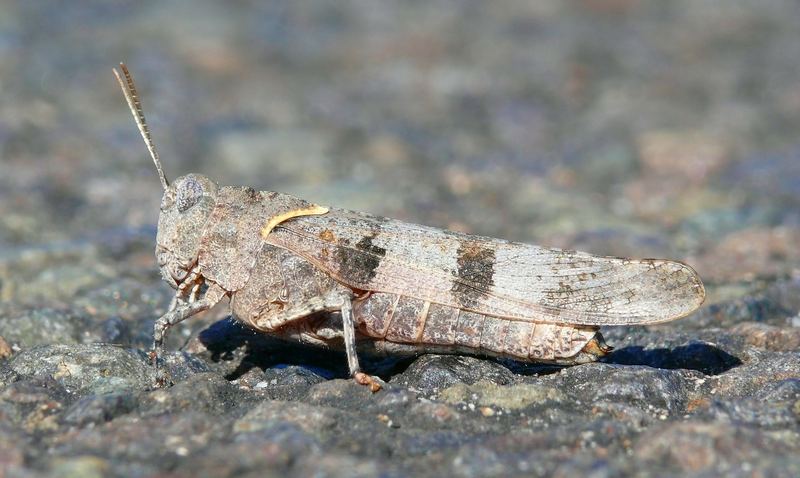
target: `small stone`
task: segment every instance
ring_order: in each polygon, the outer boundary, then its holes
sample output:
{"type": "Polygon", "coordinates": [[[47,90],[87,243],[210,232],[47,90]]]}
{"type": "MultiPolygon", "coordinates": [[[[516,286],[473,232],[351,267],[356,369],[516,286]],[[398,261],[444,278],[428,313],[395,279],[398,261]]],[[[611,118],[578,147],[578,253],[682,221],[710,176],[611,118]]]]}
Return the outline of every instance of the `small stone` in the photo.
{"type": "Polygon", "coordinates": [[[241,418],[234,423],[233,428],[234,433],[251,433],[259,430],[271,428],[281,423],[292,423],[307,433],[319,436],[332,430],[336,425],[341,412],[331,408],[327,407],[298,403],[275,401],[261,402],[250,410],[241,418]]]}
{"type": "Polygon", "coordinates": [[[92,456],[78,456],[80,457],[64,458],[55,460],[50,469],[51,476],[57,476],[65,478],[100,478],[108,476],[111,466],[109,462],[101,458],[92,456]]]}
{"type": "Polygon", "coordinates": [[[63,415],[63,421],[68,424],[72,425],[83,426],[90,423],[103,423],[111,420],[118,416],[129,413],[137,408],[138,402],[138,395],[130,393],[112,393],[96,395],[88,395],[82,398],[68,408],[63,415]]]}
{"type": "Polygon", "coordinates": [[[424,355],[418,359],[400,375],[392,379],[390,383],[398,383],[404,386],[423,391],[437,391],[459,383],[472,384],[480,380],[500,384],[509,384],[516,381],[514,374],[506,368],[494,361],[466,356],[448,355],[424,355]]]}
{"type": "Polygon", "coordinates": [[[331,376],[323,371],[309,367],[293,365],[279,365],[271,368],[264,371],[262,376],[265,381],[267,381],[272,389],[278,387],[287,388],[291,388],[297,391],[304,391],[313,385],[326,381],[331,376]]]}
{"type": "Polygon", "coordinates": [[[91,345],[46,345],[24,350],[11,358],[8,363],[9,368],[23,377],[50,376],[69,390],[81,393],[94,393],[117,392],[127,389],[131,390],[144,389],[151,384],[151,370],[144,352],[105,344],[91,345]]]}
{"type": "Polygon", "coordinates": [[[377,418],[380,422],[385,423],[387,427],[392,428],[400,428],[399,424],[395,423],[388,415],[383,414],[379,414],[378,413],[377,418]]]}
{"type": "Polygon", "coordinates": [[[689,377],[700,376],[699,372],[689,373],[683,370],[669,370],[640,366],[624,366],[595,363],[583,366],[564,369],[559,375],[545,377],[545,383],[561,390],[568,390],[572,399],[589,405],[596,414],[608,414],[633,422],[655,418],[664,413],[672,415],[682,413],[689,400],[689,391],[693,389],[693,384],[689,381],[689,377]]]}
{"type": "Polygon", "coordinates": [[[438,424],[442,424],[455,421],[460,418],[460,414],[452,407],[446,404],[431,402],[418,402],[410,407],[409,414],[416,417],[418,423],[438,424]]]}
{"type": "Polygon", "coordinates": [[[796,427],[798,418],[794,408],[800,396],[800,374],[798,377],[768,384],[751,396],[715,400],[709,408],[699,415],[705,417],[712,417],[717,421],[722,421],[740,424],[748,424],[765,429],[792,429],[796,427]]]}
{"type": "Polygon", "coordinates": [[[212,372],[200,372],[192,375],[173,386],[154,390],[142,396],[139,408],[147,415],[158,415],[168,412],[173,413],[185,411],[192,411],[203,414],[216,415],[223,415],[234,410],[246,410],[257,402],[258,398],[246,392],[217,374],[212,372]]]}
{"type": "MultiPolygon", "coordinates": [[[[754,355],[753,359],[723,374],[708,377],[707,382],[703,387],[720,400],[731,400],[746,399],[762,392],[765,388],[765,384],[772,383],[778,383],[784,380],[800,378],[800,355],[796,351],[786,352],[779,352],[761,351],[761,353],[754,355]]],[[[769,402],[763,403],[769,409],[769,402]]]]}
{"type": "Polygon", "coordinates": [[[373,394],[367,387],[357,384],[353,379],[336,379],[320,382],[310,387],[303,400],[312,404],[316,404],[325,406],[350,410],[361,410],[372,404],[373,394]]]}
{"type": "Polygon", "coordinates": [[[800,349],[800,329],[794,329],[784,328],[756,322],[746,322],[737,325],[732,328],[732,332],[744,336],[747,343],[763,349],[775,351],[791,351],[800,349]]]}
{"type": "Polygon", "coordinates": [[[0,336],[0,360],[9,358],[13,353],[12,349],[7,342],[4,337],[0,336]]]}
{"type": "Polygon", "coordinates": [[[566,399],[565,395],[554,387],[536,384],[520,384],[503,386],[490,382],[481,380],[471,385],[459,384],[450,387],[440,392],[439,397],[447,403],[461,403],[473,401],[485,408],[491,406],[511,410],[519,410],[535,404],[550,401],[557,402],[566,399]]]}

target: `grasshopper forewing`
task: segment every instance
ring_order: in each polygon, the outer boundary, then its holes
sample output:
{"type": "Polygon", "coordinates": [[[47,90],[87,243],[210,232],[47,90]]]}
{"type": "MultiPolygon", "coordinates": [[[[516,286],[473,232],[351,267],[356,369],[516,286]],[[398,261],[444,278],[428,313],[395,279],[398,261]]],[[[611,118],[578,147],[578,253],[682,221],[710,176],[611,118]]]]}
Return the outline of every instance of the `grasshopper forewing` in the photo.
{"type": "Polygon", "coordinates": [[[598,329],[602,325],[654,324],[684,317],[700,306],[706,294],[696,271],[683,263],[665,260],[605,257],[441,230],[351,211],[320,206],[283,193],[259,192],[247,187],[221,187],[205,176],[191,173],[168,183],[145,122],[133,80],[123,64],[124,79],[114,71],[158,170],[164,191],[158,225],[156,255],[164,280],[177,290],[170,310],[155,323],[153,358],[157,365],[166,331],[171,326],[229,297],[234,318],[260,331],[311,344],[345,349],[351,376],[377,391],[379,384],[359,369],[355,343],[367,343],[373,351],[388,353],[466,353],[509,357],[519,360],[569,365],[594,361],[609,351],[598,329]]]}

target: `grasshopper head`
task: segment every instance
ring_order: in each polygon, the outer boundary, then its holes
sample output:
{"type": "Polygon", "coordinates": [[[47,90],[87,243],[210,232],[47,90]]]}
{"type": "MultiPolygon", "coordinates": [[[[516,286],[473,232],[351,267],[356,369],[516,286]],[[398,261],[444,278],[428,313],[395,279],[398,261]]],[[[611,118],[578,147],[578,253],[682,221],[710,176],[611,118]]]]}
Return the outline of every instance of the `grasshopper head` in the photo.
{"type": "Polygon", "coordinates": [[[190,174],[180,177],[169,185],[153,142],[145,119],[133,79],[125,65],[121,63],[122,76],[115,68],[113,71],[122,90],[128,105],[157,170],[164,192],[161,204],[157,236],[156,256],[164,280],[177,289],[179,284],[185,279],[191,269],[197,262],[203,228],[215,205],[218,187],[214,182],[202,175],[190,174]]]}
{"type": "Polygon", "coordinates": [[[188,174],[177,179],[165,189],[161,203],[157,236],[156,255],[163,279],[175,288],[182,281],[197,261],[201,245],[200,241],[204,227],[215,205],[218,186],[207,177],[197,174],[188,174]]]}

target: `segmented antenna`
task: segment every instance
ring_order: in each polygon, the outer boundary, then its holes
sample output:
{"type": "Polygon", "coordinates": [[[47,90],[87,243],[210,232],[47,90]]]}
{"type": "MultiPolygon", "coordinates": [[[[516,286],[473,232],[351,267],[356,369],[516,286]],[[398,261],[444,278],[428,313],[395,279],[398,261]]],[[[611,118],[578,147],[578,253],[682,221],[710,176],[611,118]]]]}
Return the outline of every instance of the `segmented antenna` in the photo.
{"type": "Polygon", "coordinates": [[[168,187],[168,182],[166,178],[158,155],[151,137],[133,79],[124,63],[120,63],[120,67],[125,77],[124,83],[122,78],[116,68],[112,69],[115,75],[124,95],[130,110],[157,169],[162,186],[166,190],[168,187]]]}

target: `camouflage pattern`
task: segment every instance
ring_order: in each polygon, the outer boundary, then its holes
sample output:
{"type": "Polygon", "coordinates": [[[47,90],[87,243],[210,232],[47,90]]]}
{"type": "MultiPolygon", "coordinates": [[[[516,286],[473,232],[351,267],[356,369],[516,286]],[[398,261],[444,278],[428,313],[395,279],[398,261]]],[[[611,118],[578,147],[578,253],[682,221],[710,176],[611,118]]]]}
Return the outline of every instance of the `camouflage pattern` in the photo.
{"type": "MultiPolygon", "coordinates": [[[[457,233],[346,210],[323,207],[286,194],[256,191],[246,187],[221,187],[200,174],[189,174],[168,182],[151,139],[131,75],[122,64],[123,77],[113,70],[157,169],[164,190],[158,228],[156,254],[163,278],[177,291],[169,311],[154,324],[153,361],[157,364],[167,330],[173,325],[215,305],[227,295],[235,318],[255,329],[306,343],[329,347],[344,347],[351,376],[376,392],[381,385],[360,371],[356,349],[358,339],[369,341],[380,353],[471,353],[566,365],[591,362],[609,351],[598,330],[601,325],[653,324],[678,319],[698,308],[706,295],[697,273],[688,265],[668,260],[605,257],[457,233]]],[[[157,383],[163,384],[167,378],[157,374],[157,383]]]]}
{"type": "Polygon", "coordinates": [[[597,328],[602,325],[658,323],[683,317],[699,306],[705,294],[697,274],[686,264],[662,260],[636,260],[597,256],[451,232],[333,208],[324,213],[291,217],[290,211],[313,210],[313,205],[293,196],[238,187],[217,187],[207,178],[192,173],[180,178],[167,190],[160,223],[158,249],[163,272],[169,282],[178,284],[193,271],[195,280],[221,287],[230,298],[233,316],[254,329],[305,342],[334,348],[343,346],[341,334],[319,333],[323,327],[308,317],[316,312],[338,310],[339,300],[352,300],[353,320],[360,339],[384,343],[373,348],[404,353],[445,352],[511,357],[517,360],[569,364],[595,360],[606,349],[597,328]],[[262,235],[263,226],[278,216],[289,217],[262,235]],[[182,203],[168,198],[193,197],[182,203]]]}

